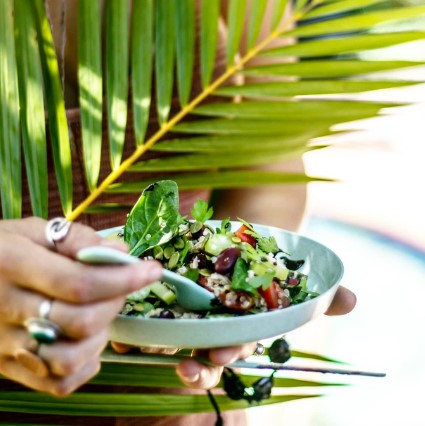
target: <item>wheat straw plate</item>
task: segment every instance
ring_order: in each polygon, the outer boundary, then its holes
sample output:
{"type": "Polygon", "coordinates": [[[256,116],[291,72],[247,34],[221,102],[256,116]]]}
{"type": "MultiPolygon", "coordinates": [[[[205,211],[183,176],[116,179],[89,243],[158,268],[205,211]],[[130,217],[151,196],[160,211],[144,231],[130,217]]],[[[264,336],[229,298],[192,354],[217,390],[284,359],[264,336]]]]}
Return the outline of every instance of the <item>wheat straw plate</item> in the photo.
{"type": "MultiPolygon", "coordinates": [[[[324,313],[331,303],[343,274],[343,265],[339,257],[331,250],[318,242],[298,234],[274,227],[253,224],[254,230],[264,237],[274,236],[279,247],[289,254],[291,259],[304,259],[305,263],[300,271],[308,275],[308,288],[320,294],[315,298],[284,309],[252,315],[203,319],[183,319],[171,320],[154,318],[132,317],[120,315],[112,322],[110,329],[110,340],[137,346],[192,348],[207,348],[231,346],[278,336],[296,329],[324,313]]],[[[117,227],[101,231],[100,235],[107,236],[119,232],[123,227],[117,227]]],[[[208,224],[215,228],[220,227],[221,221],[209,221],[208,224]]],[[[240,227],[240,222],[232,222],[232,231],[240,227]]]]}

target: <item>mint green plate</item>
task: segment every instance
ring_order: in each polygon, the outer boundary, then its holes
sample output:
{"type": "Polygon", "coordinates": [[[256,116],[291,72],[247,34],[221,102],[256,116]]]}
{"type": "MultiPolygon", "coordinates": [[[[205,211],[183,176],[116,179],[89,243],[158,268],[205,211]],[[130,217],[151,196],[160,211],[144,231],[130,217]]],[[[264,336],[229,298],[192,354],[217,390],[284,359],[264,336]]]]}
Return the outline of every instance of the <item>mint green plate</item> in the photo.
{"type": "MultiPolygon", "coordinates": [[[[110,329],[110,340],[138,346],[191,348],[207,348],[231,346],[278,336],[298,328],[325,312],[331,303],[343,274],[343,264],[337,255],[327,247],[315,241],[295,233],[272,227],[253,224],[256,231],[264,237],[274,236],[280,248],[284,249],[292,259],[305,259],[305,263],[300,271],[308,275],[308,288],[320,294],[315,298],[307,301],[284,309],[240,317],[228,317],[204,319],[185,319],[171,320],[152,318],[138,318],[119,315],[112,323],[110,329]]],[[[119,232],[122,227],[105,230],[99,233],[104,236],[119,232]]],[[[215,228],[220,226],[221,221],[209,221],[208,223],[215,228]]],[[[236,230],[240,226],[240,222],[232,222],[232,229],[236,230]]]]}

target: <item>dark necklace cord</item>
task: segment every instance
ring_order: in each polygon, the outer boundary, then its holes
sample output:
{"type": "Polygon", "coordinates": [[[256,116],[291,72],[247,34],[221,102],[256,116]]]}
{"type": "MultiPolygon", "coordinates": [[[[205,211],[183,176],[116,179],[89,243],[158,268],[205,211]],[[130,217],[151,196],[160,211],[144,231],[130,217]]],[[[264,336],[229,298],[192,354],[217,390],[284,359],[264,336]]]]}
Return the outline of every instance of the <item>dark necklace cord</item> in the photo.
{"type": "Polygon", "coordinates": [[[211,390],[207,390],[207,393],[210,401],[216,413],[217,417],[216,421],[215,426],[223,426],[224,424],[220,409],[216,400],[211,390]]]}

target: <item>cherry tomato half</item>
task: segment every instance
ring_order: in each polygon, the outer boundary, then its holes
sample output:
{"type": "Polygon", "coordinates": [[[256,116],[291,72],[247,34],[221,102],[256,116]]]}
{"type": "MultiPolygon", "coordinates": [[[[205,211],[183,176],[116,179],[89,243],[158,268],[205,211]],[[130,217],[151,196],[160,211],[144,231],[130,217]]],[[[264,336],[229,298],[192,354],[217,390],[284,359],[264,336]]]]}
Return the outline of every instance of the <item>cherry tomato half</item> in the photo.
{"type": "Polygon", "coordinates": [[[264,299],[269,310],[273,309],[277,309],[279,306],[279,285],[274,281],[272,281],[272,282],[268,288],[264,290],[261,286],[258,290],[261,295],[264,299]]]}
{"type": "Polygon", "coordinates": [[[246,225],[242,225],[235,233],[236,236],[243,242],[245,242],[249,244],[253,247],[255,248],[256,246],[256,241],[255,237],[249,234],[245,233],[245,231],[250,230],[246,225]]]}

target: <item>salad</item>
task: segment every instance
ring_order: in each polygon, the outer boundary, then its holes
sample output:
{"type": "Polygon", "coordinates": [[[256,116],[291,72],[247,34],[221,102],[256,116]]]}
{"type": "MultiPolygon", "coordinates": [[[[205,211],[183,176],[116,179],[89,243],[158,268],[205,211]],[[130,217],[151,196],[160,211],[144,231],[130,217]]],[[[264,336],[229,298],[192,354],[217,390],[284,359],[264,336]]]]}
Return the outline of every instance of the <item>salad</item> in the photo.
{"type": "Polygon", "coordinates": [[[246,315],[286,308],[291,305],[298,304],[317,295],[306,288],[308,276],[300,271],[305,261],[291,259],[289,254],[278,246],[274,237],[264,237],[258,234],[252,226],[242,219],[232,223],[230,218],[222,220],[219,227],[212,227],[208,221],[213,217],[213,209],[204,201],[198,200],[191,211],[193,221],[179,214],[178,189],[176,182],[165,180],[153,184],[147,187],[129,214],[121,235],[130,247],[130,254],[145,259],[155,259],[161,262],[164,267],[185,276],[210,291],[216,296],[210,310],[199,312],[190,312],[178,305],[172,286],[162,282],[157,282],[128,296],[121,314],[129,316],[138,316],[169,319],[186,318],[205,318],[226,315],[246,315]]]}

